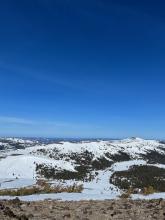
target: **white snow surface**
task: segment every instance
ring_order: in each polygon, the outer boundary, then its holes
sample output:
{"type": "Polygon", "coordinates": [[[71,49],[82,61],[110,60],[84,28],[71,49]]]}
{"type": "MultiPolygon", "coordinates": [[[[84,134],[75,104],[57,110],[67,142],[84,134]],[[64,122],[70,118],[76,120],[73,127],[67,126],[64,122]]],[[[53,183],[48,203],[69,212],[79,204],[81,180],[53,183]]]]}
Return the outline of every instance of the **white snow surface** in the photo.
{"type": "Polygon", "coordinates": [[[0,189],[16,189],[18,188],[31,186],[35,184],[36,182],[36,180],[34,179],[20,179],[22,178],[16,179],[9,178],[7,179],[0,179],[0,189]]]}
{"type": "Polygon", "coordinates": [[[155,193],[147,195],[134,194],[130,197],[134,200],[143,199],[145,200],[158,199],[165,199],[165,192],[161,192],[159,193],[155,193]]]}

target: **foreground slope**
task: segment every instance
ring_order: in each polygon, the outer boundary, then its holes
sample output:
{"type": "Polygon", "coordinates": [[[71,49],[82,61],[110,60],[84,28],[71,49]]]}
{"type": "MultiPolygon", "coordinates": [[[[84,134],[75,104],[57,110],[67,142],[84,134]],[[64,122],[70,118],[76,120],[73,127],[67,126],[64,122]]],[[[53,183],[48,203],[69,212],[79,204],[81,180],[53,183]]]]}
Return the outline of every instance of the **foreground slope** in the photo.
{"type": "Polygon", "coordinates": [[[165,201],[159,200],[146,201],[142,200],[135,201],[127,200],[119,199],[121,200],[93,201],[66,202],[52,201],[28,202],[21,202],[17,199],[12,201],[0,201],[0,208],[1,206],[0,212],[1,220],[21,219],[36,220],[47,219],[52,220],[57,219],[55,220],[67,219],[78,220],[76,219],[83,220],[101,220],[105,219],[116,220],[126,219],[135,220],[151,220],[155,219],[159,220],[163,220],[165,215],[165,201]]]}

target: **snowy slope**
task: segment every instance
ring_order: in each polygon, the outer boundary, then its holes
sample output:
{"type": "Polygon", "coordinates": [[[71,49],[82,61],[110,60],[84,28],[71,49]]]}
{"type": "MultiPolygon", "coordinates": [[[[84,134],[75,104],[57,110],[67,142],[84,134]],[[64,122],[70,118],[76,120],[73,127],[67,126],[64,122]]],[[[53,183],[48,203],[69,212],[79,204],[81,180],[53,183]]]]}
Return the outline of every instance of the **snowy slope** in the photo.
{"type": "Polygon", "coordinates": [[[57,161],[57,160],[41,158],[33,156],[26,155],[22,155],[20,156],[10,156],[5,159],[1,160],[0,161],[0,168],[1,166],[0,173],[0,178],[23,178],[32,179],[36,178],[36,164],[44,164],[50,166],[56,166],[58,170],[66,170],[75,171],[73,166],[68,162],[64,161],[57,161]]]}

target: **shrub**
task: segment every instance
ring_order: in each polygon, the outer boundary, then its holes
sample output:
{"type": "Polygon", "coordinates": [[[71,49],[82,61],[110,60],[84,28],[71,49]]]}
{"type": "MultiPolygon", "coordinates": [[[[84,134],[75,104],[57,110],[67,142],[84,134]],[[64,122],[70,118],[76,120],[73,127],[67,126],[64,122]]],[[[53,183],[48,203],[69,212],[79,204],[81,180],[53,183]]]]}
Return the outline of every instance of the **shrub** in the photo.
{"type": "Polygon", "coordinates": [[[132,193],[133,193],[133,189],[131,188],[130,188],[122,194],[121,193],[120,198],[130,198],[132,193]]]}
{"type": "Polygon", "coordinates": [[[25,187],[17,189],[10,189],[0,190],[0,196],[7,196],[5,195],[14,196],[21,196],[37,194],[60,193],[64,192],[71,193],[81,193],[83,189],[83,185],[82,184],[80,185],[74,184],[70,186],[65,186],[58,184],[60,185],[51,186],[50,184],[46,183],[43,187],[39,186],[25,187]]]}
{"type": "Polygon", "coordinates": [[[130,194],[126,192],[124,192],[124,193],[120,195],[120,197],[121,199],[125,199],[130,198],[130,194]]]}
{"type": "Polygon", "coordinates": [[[155,191],[153,187],[154,186],[147,186],[149,187],[144,187],[143,191],[142,191],[144,195],[147,195],[155,193],[155,191]]]}

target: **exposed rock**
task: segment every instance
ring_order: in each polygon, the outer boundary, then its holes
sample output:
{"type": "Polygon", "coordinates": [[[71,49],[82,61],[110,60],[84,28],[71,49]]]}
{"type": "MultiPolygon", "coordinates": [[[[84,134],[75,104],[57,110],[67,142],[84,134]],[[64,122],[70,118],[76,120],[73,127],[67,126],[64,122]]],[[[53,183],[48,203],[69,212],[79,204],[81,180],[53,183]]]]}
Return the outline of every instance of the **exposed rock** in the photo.
{"type": "Polygon", "coordinates": [[[106,219],[115,220],[123,220],[127,219],[132,220],[150,220],[154,219],[163,220],[165,219],[165,200],[152,200],[148,201],[142,200],[136,200],[136,201],[124,199],[118,200],[94,201],[64,202],[53,201],[27,202],[22,202],[25,208],[22,211],[19,207],[14,205],[12,201],[1,201],[0,206],[0,219],[3,220],[40,220],[45,219],[56,220],[67,219],[78,220],[76,219],[85,220],[108,220],[106,219]]]}

